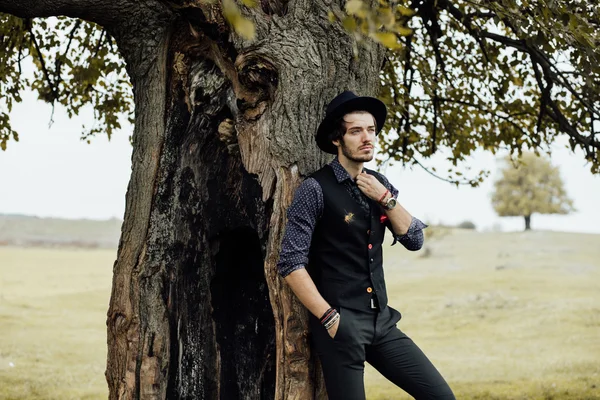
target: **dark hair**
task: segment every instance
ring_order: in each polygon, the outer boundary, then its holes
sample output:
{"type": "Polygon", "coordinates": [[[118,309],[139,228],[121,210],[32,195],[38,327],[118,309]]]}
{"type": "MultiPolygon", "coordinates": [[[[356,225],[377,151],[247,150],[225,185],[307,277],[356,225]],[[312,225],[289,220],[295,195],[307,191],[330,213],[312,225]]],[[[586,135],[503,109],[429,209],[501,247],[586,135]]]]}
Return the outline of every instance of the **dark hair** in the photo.
{"type": "Polygon", "coordinates": [[[344,115],[342,115],[334,120],[332,124],[332,129],[330,135],[330,141],[339,140],[341,140],[344,135],[346,132],[346,127],[344,119],[343,120],[344,115]]]}
{"type": "MultiPolygon", "coordinates": [[[[346,123],[343,119],[345,115],[355,112],[362,113],[370,113],[365,110],[353,110],[341,116],[336,118],[332,123],[332,129],[329,137],[330,141],[339,140],[341,141],[347,130],[346,123]]],[[[374,119],[375,128],[377,131],[377,122],[375,118],[374,119]]]]}

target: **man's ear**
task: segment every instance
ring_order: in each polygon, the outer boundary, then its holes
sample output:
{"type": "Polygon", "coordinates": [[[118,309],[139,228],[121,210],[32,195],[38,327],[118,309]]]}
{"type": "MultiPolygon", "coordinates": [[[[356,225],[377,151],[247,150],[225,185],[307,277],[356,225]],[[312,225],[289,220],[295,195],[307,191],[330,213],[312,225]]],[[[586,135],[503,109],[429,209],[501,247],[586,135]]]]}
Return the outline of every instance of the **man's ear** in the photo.
{"type": "Polygon", "coordinates": [[[332,142],[336,147],[340,147],[340,140],[333,140],[332,142]]]}

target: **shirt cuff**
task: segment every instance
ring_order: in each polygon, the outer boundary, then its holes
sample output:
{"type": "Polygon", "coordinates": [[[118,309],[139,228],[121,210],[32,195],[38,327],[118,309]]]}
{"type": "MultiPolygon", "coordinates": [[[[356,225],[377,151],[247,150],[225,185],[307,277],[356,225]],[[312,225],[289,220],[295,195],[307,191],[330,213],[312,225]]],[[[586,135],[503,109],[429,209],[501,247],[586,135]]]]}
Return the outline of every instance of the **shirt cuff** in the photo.
{"type": "Polygon", "coordinates": [[[405,245],[408,249],[409,244],[412,250],[414,247],[416,251],[421,248],[423,244],[423,236],[422,229],[429,227],[418,218],[412,217],[411,223],[406,234],[398,235],[394,234],[394,240],[392,244],[393,246],[399,241],[405,245]]]}
{"type": "Polygon", "coordinates": [[[293,265],[287,265],[279,266],[279,274],[284,278],[286,277],[293,272],[300,269],[305,268],[305,264],[297,264],[293,265]]]}

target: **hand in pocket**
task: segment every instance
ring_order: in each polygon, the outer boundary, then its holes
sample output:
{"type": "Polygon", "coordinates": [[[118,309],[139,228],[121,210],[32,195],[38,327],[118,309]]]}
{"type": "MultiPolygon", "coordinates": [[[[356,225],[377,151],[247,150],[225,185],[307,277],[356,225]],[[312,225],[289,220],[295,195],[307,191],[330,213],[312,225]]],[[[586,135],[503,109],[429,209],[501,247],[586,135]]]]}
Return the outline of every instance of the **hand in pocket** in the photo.
{"type": "Polygon", "coordinates": [[[340,314],[340,317],[336,323],[328,330],[328,332],[331,338],[335,338],[336,335],[339,327],[340,326],[341,316],[340,314]]]}

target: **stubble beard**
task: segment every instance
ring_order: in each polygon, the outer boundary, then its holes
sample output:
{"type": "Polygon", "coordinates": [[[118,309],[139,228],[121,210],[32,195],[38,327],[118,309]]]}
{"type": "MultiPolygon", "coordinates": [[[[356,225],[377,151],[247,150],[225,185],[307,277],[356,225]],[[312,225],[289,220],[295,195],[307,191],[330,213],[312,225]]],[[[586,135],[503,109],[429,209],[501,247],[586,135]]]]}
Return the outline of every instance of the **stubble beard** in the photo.
{"type": "Polygon", "coordinates": [[[373,152],[372,152],[368,154],[361,155],[363,154],[357,154],[351,151],[346,145],[343,140],[340,141],[341,145],[341,150],[343,155],[348,159],[354,162],[360,163],[372,161],[373,157],[373,152]]]}

